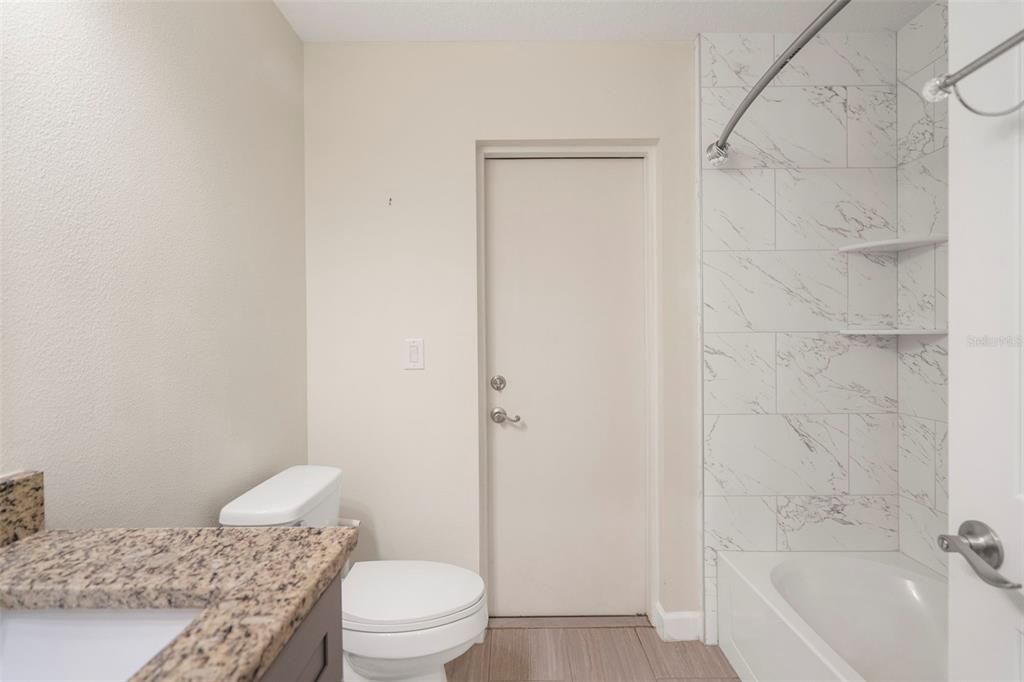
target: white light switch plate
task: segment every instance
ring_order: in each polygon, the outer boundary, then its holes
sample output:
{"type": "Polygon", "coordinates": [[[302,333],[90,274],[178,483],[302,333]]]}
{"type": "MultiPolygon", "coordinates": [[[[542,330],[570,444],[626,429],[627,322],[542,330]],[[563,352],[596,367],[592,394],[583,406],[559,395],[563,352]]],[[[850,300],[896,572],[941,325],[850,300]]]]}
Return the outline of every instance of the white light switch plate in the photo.
{"type": "Polygon", "coordinates": [[[420,370],[424,369],[424,345],[423,338],[409,338],[404,340],[403,349],[403,369],[410,370],[420,370]]]}

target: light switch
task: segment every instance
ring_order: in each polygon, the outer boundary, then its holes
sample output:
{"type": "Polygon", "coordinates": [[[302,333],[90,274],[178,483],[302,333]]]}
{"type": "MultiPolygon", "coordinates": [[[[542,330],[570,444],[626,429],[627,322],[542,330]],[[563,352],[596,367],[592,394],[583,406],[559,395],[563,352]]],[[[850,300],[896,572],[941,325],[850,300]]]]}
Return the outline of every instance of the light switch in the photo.
{"type": "Polygon", "coordinates": [[[404,342],[403,368],[407,370],[420,370],[424,369],[424,343],[422,338],[407,338],[404,342]]]}

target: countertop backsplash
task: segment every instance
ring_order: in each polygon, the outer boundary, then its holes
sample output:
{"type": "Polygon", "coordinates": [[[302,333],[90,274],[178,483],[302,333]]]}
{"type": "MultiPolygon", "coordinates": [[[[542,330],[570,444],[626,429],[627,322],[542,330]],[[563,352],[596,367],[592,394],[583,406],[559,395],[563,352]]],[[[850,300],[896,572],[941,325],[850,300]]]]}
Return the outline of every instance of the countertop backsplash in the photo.
{"type": "Polygon", "coordinates": [[[0,546],[4,546],[34,534],[43,528],[45,519],[44,508],[44,480],[43,473],[38,471],[24,471],[0,476],[0,546]]]}

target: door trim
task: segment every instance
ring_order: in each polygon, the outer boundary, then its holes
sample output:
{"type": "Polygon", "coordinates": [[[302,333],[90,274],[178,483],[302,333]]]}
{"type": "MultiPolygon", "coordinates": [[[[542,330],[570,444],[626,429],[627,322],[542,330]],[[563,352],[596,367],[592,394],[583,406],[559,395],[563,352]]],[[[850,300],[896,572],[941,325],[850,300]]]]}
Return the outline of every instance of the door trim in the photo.
{"type": "MultiPolygon", "coordinates": [[[[603,158],[635,158],[643,161],[644,183],[644,268],[645,428],[644,466],[645,470],[645,601],[648,619],[653,622],[659,610],[659,488],[662,457],[660,379],[661,375],[660,258],[660,228],[657,217],[656,140],[555,140],[551,141],[477,141],[477,206],[478,400],[480,559],[481,575],[490,578],[488,434],[487,413],[488,396],[486,388],[487,368],[486,318],[485,163],[488,159],[603,158]]],[[[615,557],[610,557],[610,564],[614,566],[615,557]]]]}

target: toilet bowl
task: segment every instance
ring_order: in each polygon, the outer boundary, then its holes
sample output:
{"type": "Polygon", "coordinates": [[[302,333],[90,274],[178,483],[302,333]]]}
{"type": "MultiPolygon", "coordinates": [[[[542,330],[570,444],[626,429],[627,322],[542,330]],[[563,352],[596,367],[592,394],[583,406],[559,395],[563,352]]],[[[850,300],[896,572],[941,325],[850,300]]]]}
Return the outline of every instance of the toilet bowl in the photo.
{"type": "MultiPolygon", "coordinates": [[[[344,682],[386,681],[397,682],[446,682],[445,664],[483,640],[488,620],[485,585],[478,574],[456,566],[429,561],[357,561],[342,579],[342,641],[344,682]]],[[[221,526],[327,526],[336,524],[341,500],[341,471],[331,467],[301,465],[288,468],[225,505],[220,514],[221,526]]]]}
{"type": "Polygon", "coordinates": [[[444,666],[482,639],[487,626],[488,616],[483,580],[476,574],[463,568],[441,563],[422,561],[372,561],[355,563],[342,583],[344,673],[346,682],[362,682],[368,680],[401,680],[405,682],[442,682],[446,680],[444,666]]]}

